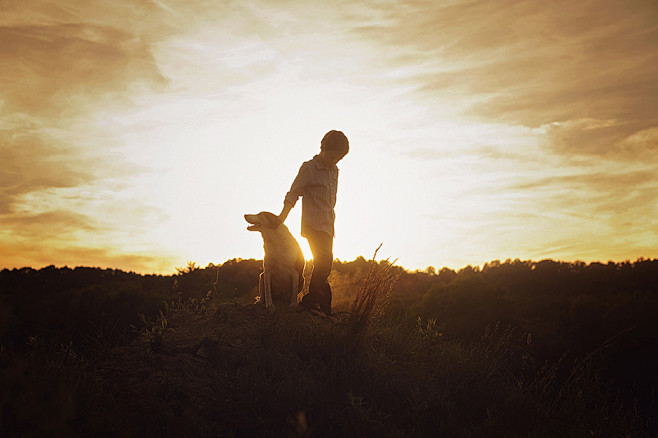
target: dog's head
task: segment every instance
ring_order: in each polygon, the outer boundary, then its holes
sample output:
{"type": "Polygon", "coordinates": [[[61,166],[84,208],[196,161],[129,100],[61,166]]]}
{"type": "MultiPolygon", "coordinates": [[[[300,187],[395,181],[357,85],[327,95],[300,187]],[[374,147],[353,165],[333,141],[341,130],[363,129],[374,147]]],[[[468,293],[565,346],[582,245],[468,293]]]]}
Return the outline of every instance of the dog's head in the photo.
{"type": "Polygon", "coordinates": [[[245,214],[244,217],[247,222],[251,224],[251,225],[247,227],[247,230],[252,231],[259,231],[261,232],[268,229],[275,229],[282,224],[281,220],[277,216],[272,213],[268,212],[261,212],[257,214],[245,214]]]}

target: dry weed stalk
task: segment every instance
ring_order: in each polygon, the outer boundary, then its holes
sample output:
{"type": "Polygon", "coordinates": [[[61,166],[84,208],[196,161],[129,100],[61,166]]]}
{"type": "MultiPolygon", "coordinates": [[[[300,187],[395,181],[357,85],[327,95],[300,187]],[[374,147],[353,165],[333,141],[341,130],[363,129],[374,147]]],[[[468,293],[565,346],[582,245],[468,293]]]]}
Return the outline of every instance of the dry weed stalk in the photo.
{"type": "Polygon", "coordinates": [[[385,301],[393,286],[401,274],[392,270],[394,264],[397,259],[390,263],[386,260],[382,263],[377,263],[375,259],[378,252],[382,245],[381,243],[374,253],[370,266],[364,282],[358,291],[351,305],[348,328],[353,339],[362,339],[365,335],[366,330],[369,323],[372,319],[380,314],[385,305],[385,301]]]}

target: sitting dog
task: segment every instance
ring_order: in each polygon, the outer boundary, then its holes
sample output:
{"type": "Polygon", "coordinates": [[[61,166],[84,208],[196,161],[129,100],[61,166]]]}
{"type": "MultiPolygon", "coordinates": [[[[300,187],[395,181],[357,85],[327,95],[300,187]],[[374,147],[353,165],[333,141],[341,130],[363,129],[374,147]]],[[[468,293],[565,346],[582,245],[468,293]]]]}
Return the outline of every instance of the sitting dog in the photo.
{"type": "Polygon", "coordinates": [[[263,272],[259,278],[259,301],[265,304],[266,308],[274,309],[273,297],[278,300],[290,302],[291,307],[297,305],[297,297],[303,286],[303,271],[305,263],[305,258],[298,243],[287,228],[275,214],[268,212],[261,212],[257,214],[244,214],[245,219],[250,225],[247,230],[260,232],[264,242],[264,249],[263,272]]]}

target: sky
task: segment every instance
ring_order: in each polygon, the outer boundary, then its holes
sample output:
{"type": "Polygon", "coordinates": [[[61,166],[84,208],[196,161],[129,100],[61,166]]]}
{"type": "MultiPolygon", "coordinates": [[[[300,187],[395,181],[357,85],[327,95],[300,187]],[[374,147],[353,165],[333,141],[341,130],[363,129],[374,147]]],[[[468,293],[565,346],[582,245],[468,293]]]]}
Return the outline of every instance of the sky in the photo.
{"type": "MultiPolygon", "coordinates": [[[[66,0],[0,0],[0,268],[59,266],[96,266],[167,275],[191,261],[203,266],[236,258],[263,258],[261,236],[246,230],[245,213],[278,212],[300,165],[318,153],[321,137],[331,129],[342,130],[350,140],[350,152],[340,164],[334,257],[348,261],[362,255],[369,259],[381,242],[379,257],[390,257],[407,269],[480,265],[493,260],[624,261],[658,256],[658,2],[634,0],[361,1],[245,0],[66,0]]],[[[285,221],[309,259],[312,255],[300,233],[301,201],[285,221]]]]}

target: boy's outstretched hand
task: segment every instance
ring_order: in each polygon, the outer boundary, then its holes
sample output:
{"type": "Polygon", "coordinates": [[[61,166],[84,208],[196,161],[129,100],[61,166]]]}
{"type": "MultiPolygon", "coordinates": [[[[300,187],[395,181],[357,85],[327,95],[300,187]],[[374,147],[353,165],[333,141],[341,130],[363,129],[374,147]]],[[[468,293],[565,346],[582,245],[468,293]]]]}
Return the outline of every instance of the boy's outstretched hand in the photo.
{"type": "Polygon", "coordinates": [[[292,205],[286,202],[285,202],[282,210],[278,217],[281,222],[284,223],[292,207],[292,205]]]}

